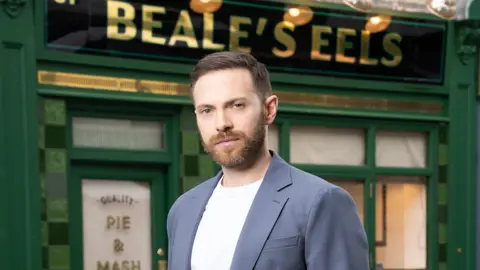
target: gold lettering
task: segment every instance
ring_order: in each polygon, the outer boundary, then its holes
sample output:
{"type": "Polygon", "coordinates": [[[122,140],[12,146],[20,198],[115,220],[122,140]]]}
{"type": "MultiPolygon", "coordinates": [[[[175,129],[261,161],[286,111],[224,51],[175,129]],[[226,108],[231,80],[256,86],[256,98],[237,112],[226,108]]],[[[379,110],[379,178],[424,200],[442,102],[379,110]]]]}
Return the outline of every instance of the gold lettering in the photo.
{"type": "Polygon", "coordinates": [[[336,62],[351,63],[352,65],[356,61],[355,57],[349,57],[345,55],[345,51],[348,49],[352,49],[353,47],[353,43],[348,41],[347,42],[347,37],[350,36],[355,36],[357,32],[353,29],[345,28],[338,28],[337,32],[337,36],[336,53],[335,58],[336,62]]]}
{"type": "Polygon", "coordinates": [[[226,45],[222,44],[214,43],[213,39],[214,39],[213,33],[214,27],[214,15],[211,13],[204,13],[204,24],[203,37],[203,41],[202,45],[203,49],[218,50],[224,50],[225,46],[226,45]]]}
{"type": "Polygon", "coordinates": [[[133,261],[131,261],[131,270],[141,270],[141,267],[139,259],[137,262],[133,261]]]}
{"type": "Polygon", "coordinates": [[[138,259],[137,261],[131,260],[132,261],[125,260],[121,260],[123,261],[114,261],[110,263],[109,261],[106,261],[102,263],[101,261],[97,261],[97,270],[108,270],[112,269],[113,270],[141,270],[141,263],[138,259]]]}
{"type": "Polygon", "coordinates": [[[194,32],[193,25],[191,19],[187,10],[181,10],[175,28],[171,37],[168,44],[170,46],[175,46],[177,41],[182,41],[186,42],[189,48],[198,48],[199,46],[194,32]],[[183,35],[181,34],[183,31],[183,35]]]}
{"type": "Polygon", "coordinates": [[[331,59],[331,55],[327,54],[322,54],[321,51],[321,47],[324,47],[329,45],[329,40],[327,39],[322,39],[322,34],[326,33],[327,34],[331,34],[332,32],[332,28],[327,26],[323,26],[313,25],[312,28],[312,40],[311,59],[313,60],[317,60],[330,61],[331,59]]]}
{"type": "Polygon", "coordinates": [[[230,21],[230,33],[229,46],[229,50],[234,51],[241,51],[249,53],[251,49],[252,48],[246,47],[241,47],[239,43],[241,38],[247,38],[248,36],[248,32],[246,31],[241,31],[240,28],[241,24],[250,24],[252,23],[251,19],[247,17],[231,16],[230,21]]]}
{"type": "Polygon", "coordinates": [[[109,262],[107,261],[102,264],[102,262],[101,261],[97,261],[97,270],[109,270],[110,266],[109,268],[109,262]]]}
{"type": "Polygon", "coordinates": [[[129,40],[133,39],[136,35],[136,26],[133,21],[135,17],[135,8],[130,4],[125,2],[110,0],[107,3],[107,38],[113,39],[124,40],[129,40]],[[119,25],[125,26],[125,33],[120,33],[119,29],[119,25]],[[124,11],[124,15],[122,18],[119,14],[120,9],[124,11]]]}
{"type": "Polygon", "coordinates": [[[361,49],[360,64],[365,65],[376,65],[378,64],[378,60],[369,58],[369,54],[370,36],[370,32],[365,30],[362,30],[361,37],[361,49]]]}
{"type": "Polygon", "coordinates": [[[113,228],[117,230],[129,230],[130,228],[131,221],[129,216],[115,216],[117,217],[111,216],[107,216],[106,224],[107,226],[108,231],[109,230],[113,228]]]}
{"type": "Polygon", "coordinates": [[[282,57],[283,58],[292,56],[295,52],[296,48],[296,43],[294,38],[285,31],[286,28],[292,32],[293,32],[296,26],[292,23],[286,22],[287,21],[282,21],[275,26],[274,33],[275,39],[280,42],[280,43],[286,47],[287,48],[283,51],[275,47],[272,49],[272,53],[278,57],[282,57]]]}
{"type": "Polygon", "coordinates": [[[153,13],[162,14],[166,13],[165,7],[160,7],[147,5],[143,5],[142,11],[143,21],[142,38],[142,42],[150,43],[154,44],[165,45],[166,41],[165,37],[159,37],[153,36],[152,30],[155,28],[160,29],[162,26],[162,22],[153,20],[153,13]]]}
{"type": "Polygon", "coordinates": [[[386,66],[389,67],[393,67],[398,66],[401,62],[403,58],[402,52],[400,47],[400,43],[402,39],[402,37],[397,33],[390,33],[386,35],[385,34],[383,41],[383,46],[385,51],[392,56],[392,59],[390,60],[385,57],[381,57],[381,63],[386,66]],[[393,42],[396,41],[396,43],[393,42]]]}

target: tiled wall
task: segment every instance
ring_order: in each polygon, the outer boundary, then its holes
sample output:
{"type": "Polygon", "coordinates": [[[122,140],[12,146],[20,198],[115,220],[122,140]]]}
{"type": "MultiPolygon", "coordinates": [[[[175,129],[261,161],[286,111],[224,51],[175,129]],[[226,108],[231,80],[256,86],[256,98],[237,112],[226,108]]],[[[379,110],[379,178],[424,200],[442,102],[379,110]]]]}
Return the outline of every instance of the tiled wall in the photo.
{"type": "Polygon", "coordinates": [[[182,110],[180,119],[181,125],[181,172],[183,191],[186,191],[215,175],[218,170],[217,166],[209,156],[204,151],[201,143],[201,139],[196,127],[195,116],[192,106],[185,106],[182,110]]]}
{"type": "Polygon", "coordinates": [[[438,250],[439,270],[447,270],[447,219],[448,215],[447,198],[448,169],[448,125],[442,125],[440,129],[439,140],[439,169],[438,175],[439,179],[438,190],[438,228],[439,233],[438,237],[439,241],[439,246],[438,250]]]}
{"type": "Polygon", "coordinates": [[[66,111],[65,102],[61,100],[47,99],[39,98],[39,105],[38,119],[39,123],[39,154],[40,178],[42,189],[42,212],[43,262],[43,270],[68,270],[70,257],[69,248],[69,237],[67,193],[67,180],[66,130],[66,111]]]}

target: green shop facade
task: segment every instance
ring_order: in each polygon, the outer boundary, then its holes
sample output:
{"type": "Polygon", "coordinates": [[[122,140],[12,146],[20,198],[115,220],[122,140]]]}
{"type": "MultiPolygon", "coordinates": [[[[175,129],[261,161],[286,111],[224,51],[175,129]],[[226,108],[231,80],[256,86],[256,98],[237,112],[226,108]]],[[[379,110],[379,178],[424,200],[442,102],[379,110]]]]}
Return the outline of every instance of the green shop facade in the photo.
{"type": "MultiPolygon", "coordinates": [[[[411,14],[386,11],[374,14],[360,13],[347,6],[295,0],[296,7],[287,1],[246,1],[2,0],[0,15],[0,232],[1,269],[49,270],[112,269],[165,269],[168,262],[165,222],[168,209],[179,195],[216,173],[219,168],[202,149],[188,90],[188,74],[197,60],[207,53],[222,50],[248,50],[270,68],[273,88],[280,101],[278,116],[268,135],[269,146],[290,163],[345,188],[355,199],[369,239],[371,268],[390,269],[468,270],[476,268],[476,95],[478,88],[478,51],[480,24],[477,20],[448,21],[426,14],[411,14]]],[[[478,2],[469,7],[474,17],[478,2]]]]}

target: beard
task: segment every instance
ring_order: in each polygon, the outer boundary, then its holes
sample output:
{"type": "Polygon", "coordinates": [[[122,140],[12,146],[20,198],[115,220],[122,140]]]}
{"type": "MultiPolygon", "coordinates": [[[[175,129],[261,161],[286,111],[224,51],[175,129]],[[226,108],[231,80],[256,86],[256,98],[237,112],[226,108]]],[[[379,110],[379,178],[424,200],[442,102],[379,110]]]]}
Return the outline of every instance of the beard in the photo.
{"type": "Polygon", "coordinates": [[[266,136],[264,127],[265,123],[263,117],[259,117],[258,121],[256,121],[251,135],[249,136],[243,132],[230,130],[215,135],[206,142],[202,136],[202,142],[205,152],[209,154],[216,163],[223,167],[230,169],[245,169],[251,166],[258,160],[264,145],[266,136]],[[226,139],[235,139],[237,140],[232,146],[220,147],[216,147],[217,143],[226,139]]]}

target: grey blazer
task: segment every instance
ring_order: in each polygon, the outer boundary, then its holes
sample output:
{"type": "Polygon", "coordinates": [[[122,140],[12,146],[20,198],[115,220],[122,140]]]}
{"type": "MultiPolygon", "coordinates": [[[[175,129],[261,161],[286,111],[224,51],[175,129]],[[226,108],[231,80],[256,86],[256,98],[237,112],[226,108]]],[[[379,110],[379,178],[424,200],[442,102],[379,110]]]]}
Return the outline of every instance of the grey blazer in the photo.
{"type": "MultiPolygon", "coordinates": [[[[270,270],[369,270],[369,254],[366,234],[351,196],[344,190],[320,178],[307,173],[293,167],[280,158],[276,153],[272,152],[273,158],[249,212],[237,244],[230,270],[246,270],[251,269],[270,270]]],[[[219,172],[216,176],[202,183],[180,196],[169,211],[167,225],[169,242],[168,249],[168,270],[190,270],[192,247],[197,228],[208,200],[223,173],[219,172]]]]}

